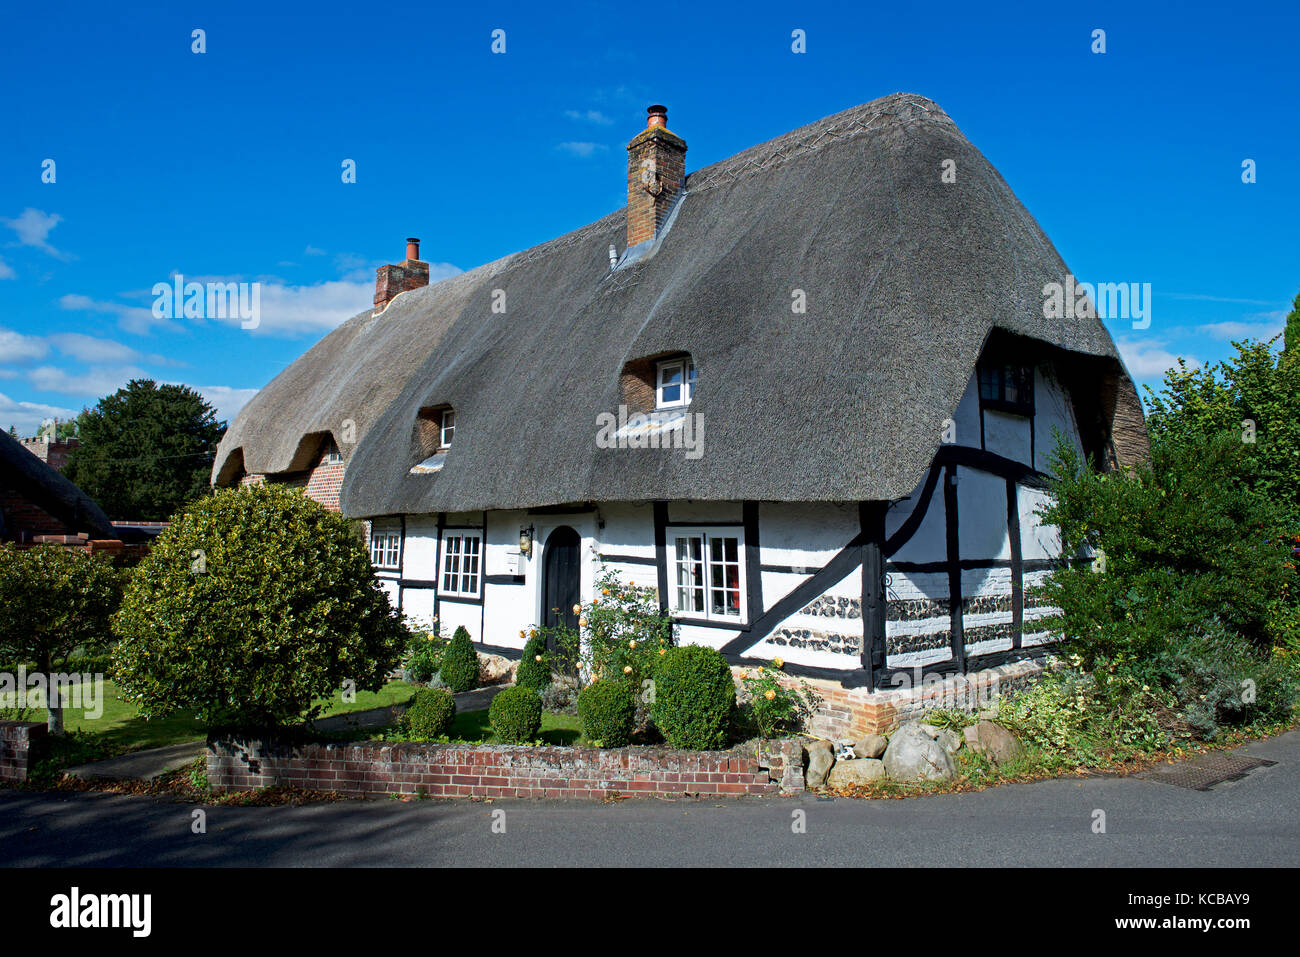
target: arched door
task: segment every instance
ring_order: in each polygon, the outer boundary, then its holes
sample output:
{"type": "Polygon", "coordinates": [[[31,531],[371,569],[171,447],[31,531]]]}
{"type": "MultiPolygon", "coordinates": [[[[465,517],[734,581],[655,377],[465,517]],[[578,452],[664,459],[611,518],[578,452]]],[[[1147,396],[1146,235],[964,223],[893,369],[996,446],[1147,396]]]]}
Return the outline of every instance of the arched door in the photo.
{"type": "Polygon", "coordinates": [[[570,526],[561,526],[553,531],[547,540],[543,555],[543,620],[548,627],[566,626],[571,629],[577,630],[578,616],[572,608],[581,601],[579,554],[581,540],[579,534],[570,526]]]}

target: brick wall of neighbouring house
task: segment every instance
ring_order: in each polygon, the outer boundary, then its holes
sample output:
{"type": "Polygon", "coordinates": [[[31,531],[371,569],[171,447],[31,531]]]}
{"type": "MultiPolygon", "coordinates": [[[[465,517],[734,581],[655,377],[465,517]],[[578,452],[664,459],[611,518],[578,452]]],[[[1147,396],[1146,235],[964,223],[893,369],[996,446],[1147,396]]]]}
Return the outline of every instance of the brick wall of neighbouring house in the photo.
{"type": "Polygon", "coordinates": [[[791,793],[804,788],[802,750],[796,738],[747,745],[725,752],[682,751],[642,747],[614,749],[400,743],[278,745],[255,741],[209,741],[206,758],[208,782],[217,793],[277,786],[334,791],[357,796],[399,794],[438,797],[508,797],[604,799],[614,795],[632,797],[684,795],[709,796],[791,793]]]}
{"type": "MultiPolygon", "coordinates": [[[[320,457],[307,471],[272,476],[269,480],[302,489],[306,495],[332,511],[340,511],[339,499],[344,471],[344,463],[329,464],[326,460],[327,454],[323,451],[320,457]]],[[[262,474],[245,474],[240,481],[241,485],[259,484],[268,480],[267,476],[262,474]]]]}
{"type": "MultiPolygon", "coordinates": [[[[919,719],[929,711],[937,709],[976,711],[979,706],[990,703],[1001,694],[1026,687],[1043,671],[1045,665],[1042,659],[1028,659],[965,675],[929,676],[917,686],[870,692],[863,688],[845,688],[839,682],[810,678],[803,681],[824,700],[808,729],[813,734],[833,740],[857,740],[869,733],[887,734],[903,723],[919,719]]],[[[732,666],[740,690],[739,674],[746,671],[753,673],[756,669],[752,667],[732,666]]],[[[799,678],[783,674],[781,680],[785,686],[798,686],[799,678]]]]}
{"type": "Polygon", "coordinates": [[[9,721],[0,721],[0,781],[11,782],[22,782],[26,780],[30,763],[32,746],[45,735],[47,729],[44,723],[9,721]]]}
{"type": "Polygon", "coordinates": [[[0,510],[6,537],[13,540],[30,540],[33,536],[63,534],[75,531],[11,488],[0,485],[0,510]]]}

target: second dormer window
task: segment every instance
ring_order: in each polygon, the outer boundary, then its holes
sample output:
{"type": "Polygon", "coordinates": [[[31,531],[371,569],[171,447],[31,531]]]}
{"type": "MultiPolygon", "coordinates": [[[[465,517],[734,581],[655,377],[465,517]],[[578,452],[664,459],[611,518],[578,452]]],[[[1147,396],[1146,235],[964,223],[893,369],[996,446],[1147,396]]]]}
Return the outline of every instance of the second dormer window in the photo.
{"type": "Polygon", "coordinates": [[[696,371],[693,361],[686,357],[659,362],[657,373],[656,408],[671,408],[689,405],[692,399],[696,380],[696,371]]]}
{"type": "Polygon", "coordinates": [[[440,448],[449,448],[455,431],[455,415],[454,410],[448,409],[444,409],[441,415],[440,442],[440,448]]]}

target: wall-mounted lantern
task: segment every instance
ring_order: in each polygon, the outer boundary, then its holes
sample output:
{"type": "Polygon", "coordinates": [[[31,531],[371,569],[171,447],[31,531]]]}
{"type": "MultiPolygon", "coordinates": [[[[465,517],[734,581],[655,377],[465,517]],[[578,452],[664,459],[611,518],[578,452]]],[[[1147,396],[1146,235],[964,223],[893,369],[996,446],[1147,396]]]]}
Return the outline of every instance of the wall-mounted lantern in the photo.
{"type": "Polygon", "coordinates": [[[519,547],[521,555],[531,556],[534,538],[534,529],[531,525],[526,528],[521,528],[519,538],[519,547]]]}

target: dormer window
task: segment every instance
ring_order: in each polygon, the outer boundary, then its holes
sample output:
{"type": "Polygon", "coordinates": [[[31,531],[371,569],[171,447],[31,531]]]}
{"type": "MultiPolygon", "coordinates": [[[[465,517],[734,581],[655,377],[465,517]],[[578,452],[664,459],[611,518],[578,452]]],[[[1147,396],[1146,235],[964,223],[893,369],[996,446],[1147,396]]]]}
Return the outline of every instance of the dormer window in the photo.
{"type": "Polygon", "coordinates": [[[688,406],[692,400],[696,381],[696,371],[693,361],[687,356],[660,362],[657,367],[656,386],[656,408],[661,409],[688,406]]]}
{"type": "Polygon", "coordinates": [[[448,408],[443,410],[441,414],[440,437],[440,449],[446,449],[450,447],[455,430],[455,415],[454,410],[448,408]]]}
{"type": "Polygon", "coordinates": [[[989,362],[980,364],[978,371],[981,408],[1032,417],[1034,410],[1033,383],[1033,370],[1031,366],[1012,363],[997,363],[989,362]]]}
{"type": "Polygon", "coordinates": [[[327,446],[324,458],[324,464],[329,465],[339,465],[343,463],[343,458],[340,451],[335,443],[331,440],[327,446]]]}

